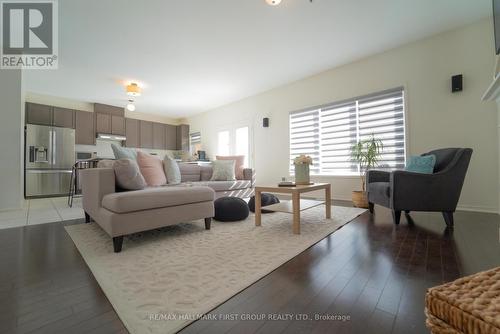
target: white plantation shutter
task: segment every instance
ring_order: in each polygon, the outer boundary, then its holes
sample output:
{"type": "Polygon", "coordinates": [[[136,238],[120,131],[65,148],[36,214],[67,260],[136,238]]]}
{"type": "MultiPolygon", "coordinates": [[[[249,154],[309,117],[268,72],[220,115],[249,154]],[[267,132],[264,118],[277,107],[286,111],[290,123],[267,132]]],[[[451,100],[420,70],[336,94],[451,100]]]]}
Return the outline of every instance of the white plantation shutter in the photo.
{"type": "Polygon", "coordinates": [[[405,164],[405,135],[403,90],[400,89],[375,95],[367,98],[359,99],[358,104],[359,126],[359,138],[362,140],[368,138],[373,134],[374,136],[382,141],[384,147],[377,168],[394,169],[399,168],[403,168],[405,164]]]}
{"type": "Polygon", "coordinates": [[[201,143],[201,133],[199,132],[195,132],[190,134],[190,141],[192,147],[195,144],[201,143]]]}
{"type": "Polygon", "coordinates": [[[358,165],[350,160],[350,149],[357,141],[369,138],[372,134],[383,142],[384,148],[377,168],[392,169],[405,167],[405,130],[404,107],[404,92],[402,88],[398,88],[363,97],[303,111],[294,112],[290,114],[290,171],[293,175],[293,159],[301,154],[310,155],[313,159],[312,174],[349,174],[358,171],[358,165]]]}
{"type": "Polygon", "coordinates": [[[290,115],[290,171],[293,175],[294,171],[293,160],[298,156],[302,154],[311,156],[313,160],[313,165],[310,167],[311,173],[317,174],[320,172],[319,165],[319,110],[309,110],[307,111],[303,111],[292,113],[290,115]]]}
{"type": "Polygon", "coordinates": [[[344,172],[350,172],[356,169],[356,164],[351,161],[350,156],[350,149],[356,142],[357,135],[356,134],[357,129],[356,112],[356,101],[350,101],[348,102],[323,108],[320,113],[321,117],[320,131],[321,147],[320,151],[321,169],[321,174],[338,174],[344,172]]]}

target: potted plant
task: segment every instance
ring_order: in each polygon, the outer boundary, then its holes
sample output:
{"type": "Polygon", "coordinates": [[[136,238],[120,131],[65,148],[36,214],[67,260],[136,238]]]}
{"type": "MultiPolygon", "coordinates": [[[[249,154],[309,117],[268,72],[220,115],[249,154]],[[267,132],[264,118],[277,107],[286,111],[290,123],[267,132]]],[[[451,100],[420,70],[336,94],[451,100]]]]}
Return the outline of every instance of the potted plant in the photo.
{"type": "Polygon", "coordinates": [[[368,201],[366,193],[366,173],[369,169],[378,165],[379,158],[383,149],[383,143],[372,134],[370,138],[357,142],[351,149],[351,160],[358,164],[362,187],[362,191],[352,191],[352,201],[356,207],[368,208],[368,201]]]}
{"type": "Polygon", "coordinates": [[[295,183],[298,185],[306,185],[310,184],[310,171],[309,166],[312,165],[312,159],[310,156],[300,155],[294,159],[295,179],[295,183]]]}

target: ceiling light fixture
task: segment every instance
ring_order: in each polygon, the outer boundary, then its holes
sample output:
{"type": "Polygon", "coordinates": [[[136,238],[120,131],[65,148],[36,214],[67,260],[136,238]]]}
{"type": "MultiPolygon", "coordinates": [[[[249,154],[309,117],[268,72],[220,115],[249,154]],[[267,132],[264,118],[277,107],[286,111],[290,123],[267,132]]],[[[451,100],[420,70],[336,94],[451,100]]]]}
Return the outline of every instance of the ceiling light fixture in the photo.
{"type": "Polygon", "coordinates": [[[266,0],[267,4],[271,5],[272,6],[276,6],[280,4],[281,2],[281,0],[266,0]]]}
{"type": "Polygon", "coordinates": [[[127,103],[126,108],[127,110],[132,112],[136,110],[136,107],[134,103],[134,100],[130,99],[129,101],[128,99],[128,105],[127,103]]]}
{"type": "Polygon", "coordinates": [[[141,89],[137,84],[132,82],[126,86],[126,89],[127,95],[134,97],[137,97],[141,95],[141,89]]]}

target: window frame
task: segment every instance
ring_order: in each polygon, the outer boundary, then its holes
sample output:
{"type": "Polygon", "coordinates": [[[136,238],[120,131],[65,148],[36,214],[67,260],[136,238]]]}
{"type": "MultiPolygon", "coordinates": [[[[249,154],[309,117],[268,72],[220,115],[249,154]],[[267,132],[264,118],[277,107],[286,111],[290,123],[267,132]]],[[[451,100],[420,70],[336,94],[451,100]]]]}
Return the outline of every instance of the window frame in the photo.
{"type": "MultiPolygon", "coordinates": [[[[365,99],[402,90],[403,104],[404,136],[404,158],[406,163],[409,155],[410,139],[410,119],[408,116],[408,109],[409,93],[406,84],[400,86],[366,94],[357,96],[352,98],[348,98],[328,103],[309,107],[296,110],[289,112],[288,123],[288,158],[291,159],[290,149],[291,151],[291,133],[290,114],[298,113],[316,110],[320,110],[337,105],[346,104],[350,102],[355,102],[357,105],[359,100],[365,99]]],[[[355,179],[359,177],[359,172],[355,171],[350,172],[344,171],[337,173],[321,173],[321,169],[319,174],[315,174],[311,173],[311,176],[318,178],[327,177],[331,177],[349,179],[355,179]]],[[[291,178],[294,176],[292,168],[291,169],[289,164],[288,170],[288,174],[291,178]]],[[[321,152],[319,155],[321,160],[321,152]]],[[[357,118],[360,115],[356,115],[357,118]]],[[[321,137],[320,142],[321,144],[321,137]]]]}

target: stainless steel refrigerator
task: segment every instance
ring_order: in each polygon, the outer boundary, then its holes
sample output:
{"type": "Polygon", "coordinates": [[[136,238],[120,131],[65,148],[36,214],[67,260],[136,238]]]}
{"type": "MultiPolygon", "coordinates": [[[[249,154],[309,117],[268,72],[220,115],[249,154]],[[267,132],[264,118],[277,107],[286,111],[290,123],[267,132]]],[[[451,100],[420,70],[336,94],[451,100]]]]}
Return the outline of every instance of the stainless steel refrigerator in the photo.
{"type": "Polygon", "coordinates": [[[69,190],[72,168],[75,162],[75,130],[73,129],[27,124],[26,129],[25,172],[25,197],[45,197],[63,195],[67,195],[69,190]]]}

